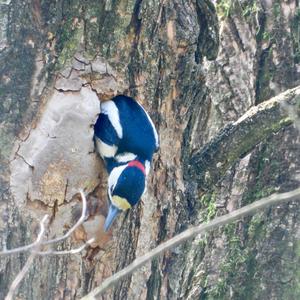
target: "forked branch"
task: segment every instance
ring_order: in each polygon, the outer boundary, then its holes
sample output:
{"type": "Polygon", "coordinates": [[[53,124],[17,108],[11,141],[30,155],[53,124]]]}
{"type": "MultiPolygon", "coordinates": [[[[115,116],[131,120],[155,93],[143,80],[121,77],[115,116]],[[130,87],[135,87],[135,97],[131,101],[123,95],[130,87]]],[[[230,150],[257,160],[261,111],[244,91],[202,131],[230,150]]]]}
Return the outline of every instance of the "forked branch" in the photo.
{"type": "Polygon", "coordinates": [[[80,191],[81,196],[82,200],[82,211],[81,216],[74,226],[69,229],[66,234],[60,237],[46,241],[42,241],[46,230],[46,222],[49,216],[46,214],[40,223],[40,231],[35,241],[31,244],[13,249],[5,250],[0,253],[0,255],[6,255],[29,251],[31,252],[25,264],[22,269],[16,277],[13,282],[5,299],[6,300],[11,300],[16,290],[33,263],[36,256],[41,255],[43,256],[48,255],[60,255],[75,254],[80,252],[89,245],[94,242],[94,237],[88,241],[83,245],[78,248],[74,249],[60,251],[52,250],[48,250],[42,251],[39,249],[43,246],[57,243],[62,241],[68,238],[84,221],[86,213],[87,203],[86,198],[82,191],[80,191]]]}
{"type": "MultiPolygon", "coordinates": [[[[76,223],[76,224],[71,227],[67,232],[67,233],[60,237],[41,242],[41,245],[45,245],[54,244],[62,241],[66,239],[71,236],[72,233],[83,223],[86,216],[87,203],[86,198],[83,192],[81,191],[80,191],[82,202],[82,211],[81,216],[76,223]]],[[[28,245],[8,250],[6,249],[0,252],[0,256],[3,255],[16,254],[14,253],[25,252],[31,250],[36,247],[37,241],[36,239],[36,241],[28,245]]],[[[54,254],[55,251],[47,251],[48,254],[54,254]]],[[[44,254],[40,251],[41,252],[37,252],[37,254],[42,255],[44,254]]],[[[93,242],[91,239],[90,241],[86,242],[89,244],[93,242]]],[[[59,252],[55,254],[61,254],[63,253],[59,252]]],[[[69,254],[65,252],[64,250],[64,254],[69,254]]]]}
{"type": "MultiPolygon", "coordinates": [[[[12,300],[15,292],[20,283],[21,282],[28,271],[34,260],[37,254],[36,252],[32,252],[26,262],[22,269],[16,277],[11,285],[8,293],[6,297],[5,296],[5,300],[12,300]]],[[[40,223],[40,231],[36,240],[32,249],[38,251],[42,241],[42,239],[45,233],[46,228],[45,224],[49,216],[47,215],[46,214],[40,223]]]]}

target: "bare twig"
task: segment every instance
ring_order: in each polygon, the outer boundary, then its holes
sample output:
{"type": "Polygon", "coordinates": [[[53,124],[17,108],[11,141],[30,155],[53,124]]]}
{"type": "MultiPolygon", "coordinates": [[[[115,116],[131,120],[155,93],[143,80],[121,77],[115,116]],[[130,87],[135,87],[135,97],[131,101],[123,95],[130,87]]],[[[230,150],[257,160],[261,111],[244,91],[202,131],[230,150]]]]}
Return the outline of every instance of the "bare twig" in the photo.
{"type": "MultiPolygon", "coordinates": [[[[37,246],[40,242],[39,239],[39,235],[38,238],[32,243],[28,245],[12,249],[6,250],[0,252],[0,256],[3,255],[13,254],[21,252],[24,252],[32,249],[37,246]]],[[[46,215],[45,215],[40,224],[41,228],[42,228],[43,225],[43,230],[45,230],[44,225],[44,218],[45,220],[50,216],[46,215]]]]}
{"type": "MultiPolygon", "coordinates": [[[[82,212],[81,216],[78,220],[75,225],[70,228],[66,234],[60,237],[46,241],[42,241],[41,245],[47,245],[56,243],[64,240],[71,236],[71,235],[84,221],[87,207],[87,203],[86,198],[83,192],[81,190],[80,192],[82,200],[82,212]]],[[[0,256],[3,255],[16,254],[14,253],[25,252],[31,250],[36,247],[37,240],[31,244],[13,249],[5,250],[4,249],[1,253],[0,251],[0,256]]],[[[42,256],[41,251],[36,253],[37,254],[42,256]]],[[[53,253],[53,251],[50,252],[53,253]]]]}
{"type": "Polygon", "coordinates": [[[88,246],[92,244],[95,240],[95,238],[91,238],[93,239],[88,240],[85,244],[77,248],[68,250],[58,251],[53,250],[43,251],[38,251],[37,254],[42,256],[49,255],[60,255],[75,254],[79,253],[83,250],[88,246]]]}
{"type": "Polygon", "coordinates": [[[86,198],[82,191],[80,191],[81,196],[82,200],[82,213],[80,219],[76,223],[66,234],[60,237],[46,241],[42,241],[45,231],[45,223],[49,216],[46,214],[40,223],[40,231],[36,240],[31,244],[21,247],[0,252],[0,255],[12,254],[31,250],[31,253],[22,269],[13,282],[5,299],[6,300],[11,300],[17,288],[24,277],[28,271],[34,260],[37,255],[56,255],[75,254],[80,252],[89,245],[94,242],[95,239],[93,238],[86,242],[85,244],[78,248],[69,250],[61,251],[50,250],[46,251],[40,251],[40,247],[43,245],[47,245],[56,243],[64,240],[68,238],[83,222],[85,218],[86,211],[87,205],[86,198]]]}
{"type": "MultiPolygon", "coordinates": [[[[33,262],[35,257],[36,257],[37,253],[33,252],[32,252],[26,262],[22,269],[16,277],[13,282],[6,297],[5,296],[5,300],[9,300],[13,299],[13,296],[17,288],[24,277],[28,271],[33,262]]],[[[45,231],[45,223],[48,219],[48,215],[47,216],[46,214],[40,223],[40,231],[36,240],[33,244],[34,244],[33,249],[34,249],[38,250],[41,244],[45,231]]]]}
{"type": "Polygon", "coordinates": [[[300,188],[286,193],[278,194],[274,194],[268,197],[263,198],[248,205],[223,216],[218,217],[208,223],[190,228],[158,246],[144,255],[136,259],[129,265],[105,280],[103,282],[99,287],[97,287],[80,300],[89,300],[94,299],[97,295],[101,294],[106,290],[119,282],[125,277],[133,273],[134,271],[153,259],[157,257],[167,250],[176,246],[198,235],[212,230],[248,215],[272,205],[294,200],[300,200],[300,188]]]}

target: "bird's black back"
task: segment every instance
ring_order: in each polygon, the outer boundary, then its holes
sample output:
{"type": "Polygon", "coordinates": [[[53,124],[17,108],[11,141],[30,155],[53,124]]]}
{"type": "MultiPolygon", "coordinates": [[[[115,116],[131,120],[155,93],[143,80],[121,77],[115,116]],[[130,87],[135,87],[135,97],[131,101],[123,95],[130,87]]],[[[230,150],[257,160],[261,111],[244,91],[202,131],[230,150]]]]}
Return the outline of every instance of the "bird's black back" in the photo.
{"type": "Polygon", "coordinates": [[[140,157],[151,161],[153,154],[157,147],[156,145],[157,143],[154,132],[155,128],[153,128],[150,122],[146,113],[140,105],[136,101],[129,97],[125,96],[117,96],[112,99],[115,103],[118,108],[120,116],[120,122],[123,129],[123,137],[120,141],[118,147],[118,153],[129,152],[136,154],[140,157]]]}

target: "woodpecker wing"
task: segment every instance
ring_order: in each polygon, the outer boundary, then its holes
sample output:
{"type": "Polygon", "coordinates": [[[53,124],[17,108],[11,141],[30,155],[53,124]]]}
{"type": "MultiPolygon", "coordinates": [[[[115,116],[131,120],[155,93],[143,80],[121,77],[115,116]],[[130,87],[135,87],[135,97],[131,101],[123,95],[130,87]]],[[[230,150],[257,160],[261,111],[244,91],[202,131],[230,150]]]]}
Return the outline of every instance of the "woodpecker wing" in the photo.
{"type": "Polygon", "coordinates": [[[143,107],[137,102],[136,102],[142,109],[143,110],[145,114],[148,119],[149,123],[150,124],[152,128],[155,141],[155,152],[157,152],[159,148],[159,140],[157,131],[152,120],[149,115],[143,107]]]}
{"type": "Polygon", "coordinates": [[[107,158],[111,158],[114,157],[118,149],[118,145],[120,140],[115,129],[111,123],[109,119],[108,115],[105,114],[101,112],[94,127],[94,137],[96,148],[100,155],[103,159],[107,158]]]}
{"type": "Polygon", "coordinates": [[[159,145],[157,132],[151,119],[142,106],[130,97],[122,96],[118,96],[112,99],[118,109],[119,115],[119,120],[121,125],[122,131],[122,137],[120,141],[118,149],[118,153],[125,153],[123,152],[133,153],[142,158],[151,161],[154,152],[155,152],[159,145]]]}

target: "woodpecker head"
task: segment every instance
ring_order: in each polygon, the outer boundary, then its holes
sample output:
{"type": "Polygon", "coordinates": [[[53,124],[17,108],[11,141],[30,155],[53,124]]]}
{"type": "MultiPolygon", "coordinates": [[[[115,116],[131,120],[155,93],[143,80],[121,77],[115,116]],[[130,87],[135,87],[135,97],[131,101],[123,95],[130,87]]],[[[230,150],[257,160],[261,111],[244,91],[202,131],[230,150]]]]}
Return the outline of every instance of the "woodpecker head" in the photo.
{"type": "Polygon", "coordinates": [[[145,167],[143,163],[136,159],[123,165],[113,168],[109,175],[108,184],[108,195],[110,202],[109,210],[106,219],[104,226],[105,231],[108,230],[119,213],[128,209],[135,205],[139,200],[144,192],[145,188],[145,184],[146,176],[145,167]]]}

